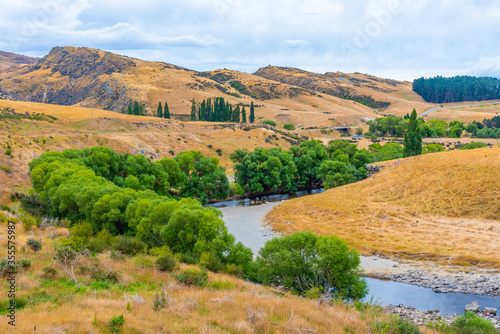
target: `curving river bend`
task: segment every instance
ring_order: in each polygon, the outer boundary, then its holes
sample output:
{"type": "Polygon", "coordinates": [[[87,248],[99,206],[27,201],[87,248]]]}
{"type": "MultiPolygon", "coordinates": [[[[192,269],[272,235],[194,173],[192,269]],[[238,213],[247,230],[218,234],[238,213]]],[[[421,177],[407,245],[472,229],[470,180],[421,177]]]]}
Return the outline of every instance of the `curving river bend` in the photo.
{"type": "MultiPolygon", "coordinates": [[[[500,296],[481,296],[459,293],[447,293],[443,294],[435,293],[430,289],[407,284],[370,278],[366,278],[370,291],[369,295],[365,300],[372,300],[384,305],[392,304],[397,305],[401,304],[423,310],[430,310],[439,309],[442,314],[450,315],[455,313],[463,314],[465,305],[475,301],[484,306],[500,308],[500,296]]],[[[210,204],[221,210],[224,216],[224,220],[229,232],[235,236],[236,241],[240,241],[246,246],[251,248],[254,254],[258,254],[259,249],[265,245],[266,241],[278,236],[269,226],[264,226],[263,221],[268,212],[282,201],[293,198],[311,195],[322,192],[324,190],[301,191],[291,195],[274,195],[253,199],[235,200],[210,204]]],[[[361,256],[361,266],[367,271],[373,271],[376,262],[375,270],[383,271],[393,267],[394,262],[387,260],[361,256]]]]}

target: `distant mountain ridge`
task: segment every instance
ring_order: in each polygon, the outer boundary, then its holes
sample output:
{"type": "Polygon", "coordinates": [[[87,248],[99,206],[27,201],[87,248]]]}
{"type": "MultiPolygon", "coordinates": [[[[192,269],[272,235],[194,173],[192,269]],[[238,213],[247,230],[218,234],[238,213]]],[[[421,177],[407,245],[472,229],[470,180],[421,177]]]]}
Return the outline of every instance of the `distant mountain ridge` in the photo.
{"type": "Polygon", "coordinates": [[[18,64],[0,71],[0,87],[13,98],[23,101],[39,102],[51,104],[101,108],[123,113],[131,101],[138,101],[149,114],[154,114],[159,102],[167,102],[174,115],[189,115],[193,98],[198,103],[207,98],[223,97],[232,104],[243,103],[249,105],[251,101],[260,106],[261,117],[266,117],[281,122],[291,122],[298,125],[316,126],[352,124],[360,124],[375,117],[375,111],[390,108],[397,111],[402,102],[408,110],[412,110],[405,105],[415,103],[401,95],[412,94],[411,84],[357,73],[349,74],[334,72],[319,74],[292,68],[268,66],[252,74],[225,69],[203,72],[198,72],[164,62],[146,61],[86,47],[55,47],[42,59],[28,59],[32,64],[18,64]]]}
{"type": "Polygon", "coordinates": [[[39,59],[40,58],[35,58],[8,52],[0,51],[0,71],[2,71],[14,65],[32,65],[38,63],[39,59]]]}

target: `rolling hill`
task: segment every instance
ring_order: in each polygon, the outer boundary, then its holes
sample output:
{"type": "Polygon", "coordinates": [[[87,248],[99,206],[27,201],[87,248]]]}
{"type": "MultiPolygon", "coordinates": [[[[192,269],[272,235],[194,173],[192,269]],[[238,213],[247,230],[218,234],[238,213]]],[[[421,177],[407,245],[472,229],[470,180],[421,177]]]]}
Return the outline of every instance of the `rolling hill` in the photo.
{"type": "MultiPolygon", "coordinates": [[[[0,87],[18,100],[63,105],[95,107],[119,112],[123,112],[130,101],[136,100],[143,104],[149,112],[155,111],[158,103],[167,101],[172,112],[179,115],[189,115],[192,98],[199,102],[205,98],[221,96],[233,104],[242,103],[248,104],[252,101],[259,105],[260,117],[275,120],[279,123],[291,122],[301,126],[363,125],[367,120],[377,117],[374,108],[346,99],[340,94],[325,94],[318,90],[316,86],[304,85],[296,81],[284,82],[282,77],[271,77],[267,68],[259,71],[254,75],[226,69],[206,72],[197,72],[167,63],[145,61],[90,48],[56,47],[36,64],[14,66],[0,72],[0,87]]],[[[408,84],[371,77],[370,82],[362,87],[370,90],[366,94],[375,92],[384,96],[403,92],[408,93],[408,84]]],[[[331,81],[335,80],[335,75],[346,80],[342,86],[349,86],[354,77],[338,73],[323,77],[331,81]]],[[[312,80],[319,75],[304,71],[304,75],[312,80]]],[[[351,87],[345,87],[343,91],[351,91],[351,87]]],[[[359,76],[358,81],[363,81],[365,76],[359,76]]]]}
{"type": "Polygon", "coordinates": [[[14,65],[32,65],[38,63],[39,59],[37,58],[30,57],[7,52],[0,51],[0,71],[2,71],[14,65]]]}
{"type": "Polygon", "coordinates": [[[458,265],[479,264],[499,268],[500,236],[500,147],[496,147],[465,151],[454,151],[430,154],[404,159],[391,164],[373,177],[357,183],[332,189],[322,194],[291,200],[281,204],[271,211],[267,218],[273,228],[285,233],[308,230],[320,234],[334,234],[346,239],[354,247],[366,254],[375,252],[417,259],[430,259],[458,265]]]}

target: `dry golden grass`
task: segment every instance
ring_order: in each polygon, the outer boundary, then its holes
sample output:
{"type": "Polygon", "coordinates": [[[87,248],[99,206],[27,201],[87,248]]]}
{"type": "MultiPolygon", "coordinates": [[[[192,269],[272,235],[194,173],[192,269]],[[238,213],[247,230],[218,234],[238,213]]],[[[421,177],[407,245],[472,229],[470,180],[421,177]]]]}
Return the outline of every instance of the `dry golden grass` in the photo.
{"type": "Polygon", "coordinates": [[[463,151],[452,151],[409,158],[394,163],[375,176],[361,182],[330,190],[322,194],[288,201],[278,206],[266,217],[273,228],[284,233],[307,230],[320,234],[334,234],[344,238],[354,247],[366,254],[379,252],[387,255],[396,254],[409,258],[430,259],[453,264],[479,264],[500,267],[500,181],[500,147],[463,151]]]}
{"type": "MultiPolygon", "coordinates": [[[[93,289],[89,279],[80,275],[78,285],[68,284],[61,272],[53,279],[42,279],[41,274],[44,267],[52,264],[51,257],[54,251],[50,244],[54,241],[53,236],[59,232],[53,228],[37,231],[37,239],[41,237],[43,249],[36,254],[27,249],[24,253],[19,252],[19,246],[23,245],[28,236],[19,225],[17,231],[18,259],[25,258],[32,260],[32,267],[26,272],[17,275],[17,297],[30,301],[25,308],[17,311],[15,332],[4,320],[0,322],[0,333],[33,333],[36,325],[36,334],[79,333],[107,333],[108,322],[115,315],[123,314],[126,322],[121,333],[295,333],[301,330],[313,330],[317,333],[368,333],[373,314],[362,315],[350,307],[341,304],[329,305],[287,294],[279,293],[272,289],[254,285],[232,276],[210,273],[209,281],[221,280],[231,282],[233,286],[227,290],[218,291],[207,288],[185,287],[176,282],[169,274],[159,272],[153,268],[141,269],[136,266],[133,259],[122,261],[111,260],[106,254],[99,257],[114,269],[121,272],[121,281],[107,289],[93,289]],[[168,299],[166,307],[158,312],[153,312],[153,297],[164,290],[168,299]],[[133,295],[139,295],[144,299],[144,303],[126,300],[133,295]],[[130,312],[126,307],[130,302],[130,312]]],[[[5,238],[0,241],[0,257],[6,256],[5,238]]],[[[0,236],[5,237],[8,232],[4,223],[0,228],[0,236]]],[[[3,279],[0,285],[0,291],[7,291],[7,283],[3,279]]],[[[379,314],[378,319],[386,319],[387,315],[379,314]]],[[[6,297],[2,296],[0,301],[4,301],[6,297]]]]}

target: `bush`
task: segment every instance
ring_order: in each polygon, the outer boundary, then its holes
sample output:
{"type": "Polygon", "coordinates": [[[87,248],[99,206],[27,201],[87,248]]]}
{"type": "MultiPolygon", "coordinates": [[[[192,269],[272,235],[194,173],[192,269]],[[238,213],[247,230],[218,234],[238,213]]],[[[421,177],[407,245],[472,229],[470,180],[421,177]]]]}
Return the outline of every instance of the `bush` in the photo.
{"type": "Polygon", "coordinates": [[[118,317],[119,316],[114,315],[112,319],[108,322],[109,327],[108,328],[111,333],[118,333],[122,330],[125,323],[125,322],[123,314],[122,315],[118,317]]]}
{"type": "Polygon", "coordinates": [[[119,251],[123,254],[130,255],[135,255],[145,251],[146,245],[140,240],[136,238],[125,236],[116,236],[112,242],[112,250],[119,251]]]}
{"type": "Polygon", "coordinates": [[[206,285],[208,281],[208,273],[205,271],[197,269],[185,269],[179,273],[172,276],[178,281],[178,282],[187,286],[197,286],[202,287],[206,285]]]}
{"type": "Polygon", "coordinates": [[[178,256],[179,263],[180,262],[185,264],[194,265],[198,263],[198,261],[194,256],[187,254],[181,254],[176,256],[178,256]]]}
{"type": "Polygon", "coordinates": [[[462,147],[461,150],[465,150],[472,149],[482,148],[487,146],[488,145],[483,142],[472,142],[462,147]]]}
{"type": "Polygon", "coordinates": [[[163,272],[169,272],[174,270],[177,264],[177,262],[173,255],[169,254],[170,255],[166,255],[162,256],[156,260],[156,265],[158,269],[159,270],[163,272]]]}
{"type": "Polygon", "coordinates": [[[92,252],[97,253],[101,253],[105,251],[108,247],[110,245],[103,240],[98,238],[92,238],[89,243],[87,248],[92,252]]]}
{"type": "Polygon", "coordinates": [[[112,250],[110,254],[110,258],[114,260],[121,261],[125,260],[125,256],[119,251],[112,250]]]}
{"type": "Polygon", "coordinates": [[[489,321],[480,317],[475,313],[470,311],[466,311],[464,315],[456,319],[453,326],[457,333],[462,334],[470,334],[497,333],[497,332],[493,324],[489,321]]]}
{"type": "Polygon", "coordinates": [[[152,268],[155,266],[155,262],[154,257],[143,254],[138,254],[134,259],[134,264],[136,267],[143,268],[152,268]]]}
{"type": "Polygon", "coordinates": [[[236,285],[228,281],[218,280],[208,283],[207,287],[212,290],[230,290],[234,289],[235,286],[236,285]]]}
{"type": "Polygon", "coordinates": [[[199,264],[204,268],[210,271],[214,272],[218,272],[222,270],[223,268],[223,264],[220,258],[217,257],[217,256],[212,253],[202,253],[200,257],[199,264]]]}
{"type": "Polygon", "coordinates": [[[31,266],[31,261],[26,259],[19,259],[21,260],[17,261],[17,266],[21,269],[29,269],[31,266]]]}
{"type": "Polygon", "coordinates": [[[27,241],[27,245],[30,249],[36,253],[37,252],[42,249],[42,245],[41,241],[33,239],[28,239],[27,241]]]}
{"type": "Polygon", "coordinates": [[[283,125],[283,127],[284,129],[292,131],[296,129],[296,127],[291,123],[287,123],[283,125]]]}
{"type": "Polygon", "coordinates": [[[261,121],[262,124],[268,124],[266,125],[276,126],[276,123],[274,121],[270,120],[264,120],[266,121],[261,121]]]}
{"type": "Polygon", "coordinates": [[[408,320],[404,320],[398,316],[391,316],[390,321],[384,321],[376,320],[374,325],[372,329],[373,333],[380,334],[390,333],[395,334],[422,334],[422,333],[417,326],[408,320]]]}
{"type": "Polygon", "coordinates": [[[313,288],[325,287],[331,288],[334,296],[338,298],[355,299],[362,299],[367,293],[367,283],[358,276],[362,272],[359,268],[360,261],[359,254],[353,249],[349,249],[346,241],[335,236],[318,236],[310,232],[302,232],[269,240],[261,250],[257,260],[260,264],[259,273],[259,279],[265,284],[271,284],[280,285],[302,294],[313,288]]]}
{"type": "Polygon", "coordinates": [[[232,184],[234,183],[230,184],[230,196],[242,195],[246,194],[245,193],[242,187],[238,184],[232,184]]]}
{"type": "Polygon", "coordinates": [[[42,271],[42,278],[47,279],[52,279],[57,275],[57,271],[55,268],[47,266],[48,267],[44,267],[42,271]]]}

